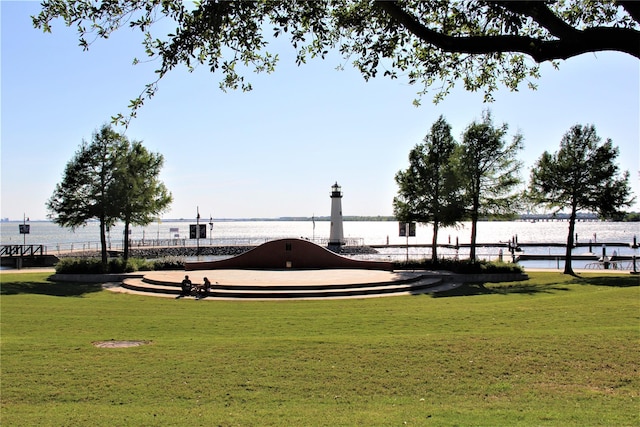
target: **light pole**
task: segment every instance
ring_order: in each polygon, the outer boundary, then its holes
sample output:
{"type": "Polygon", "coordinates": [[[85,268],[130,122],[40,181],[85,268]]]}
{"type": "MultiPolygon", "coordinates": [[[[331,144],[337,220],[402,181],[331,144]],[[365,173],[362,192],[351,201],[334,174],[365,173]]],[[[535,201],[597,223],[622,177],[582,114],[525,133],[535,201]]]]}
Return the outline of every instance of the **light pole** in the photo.
{"type": "Polygon", "coordinates": [[[20,257],[16,262],[16,266],[19,270],[20,269],[22,268],[23,260],[22,256],[26,249],[26,234],[28,234],[30,230],[29,231],[30,226],[25,223],[29,220],[26,218],[26,214],[23,214],[23,224],[19,225],[19,230],[22,235],[23,233],[23,245],[21,249],[20,250],[20,257]]]}
{"type": "Polygon", "coordinates": [[[199,256],[200,252],[199,247],[200,229],[199,224],[200,216],[199,211],[199,207],[197,207],[197,218],[196,231],[197,251],[197,256],[199,256]]]}
{"type": "Polygon", "coordinates": [[[27,227],[26,222],[27,221],[26,214],[23,213],[23,233],[22,231],[23,237],[23,246],[26,246],[26,234],[28,234],[30,230],[29,231],[29,227],[27,227]]]}
{"type": "Polygon", "coordinates": [[[213,234],[212,229],[213,231],[213,220],[211,214],[210,215],[210,223],[209,221],[210,229],[210,246],[212,246],[212,242],[213,234]]]}

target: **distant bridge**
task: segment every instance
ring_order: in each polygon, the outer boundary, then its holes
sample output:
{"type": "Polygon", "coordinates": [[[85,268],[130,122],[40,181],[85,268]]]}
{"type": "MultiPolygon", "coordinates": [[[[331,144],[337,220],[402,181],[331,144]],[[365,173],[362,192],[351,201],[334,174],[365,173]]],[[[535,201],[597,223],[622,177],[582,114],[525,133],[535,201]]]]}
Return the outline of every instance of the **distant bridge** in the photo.
{"type": "MultiPolygon", "coordinates": [[[[530,222],[541,221],[545,222],[552,221],[568,221],[570,218],[570,214],[566,213],[548,214],[542,214],[531,213],[527,214],[522,214],[517,217],[519,220],[526,221],[532,221],[530,222]]],[[[594,213],[576,213],[576,221],[600,221],[598,214],[594,213]]]]}

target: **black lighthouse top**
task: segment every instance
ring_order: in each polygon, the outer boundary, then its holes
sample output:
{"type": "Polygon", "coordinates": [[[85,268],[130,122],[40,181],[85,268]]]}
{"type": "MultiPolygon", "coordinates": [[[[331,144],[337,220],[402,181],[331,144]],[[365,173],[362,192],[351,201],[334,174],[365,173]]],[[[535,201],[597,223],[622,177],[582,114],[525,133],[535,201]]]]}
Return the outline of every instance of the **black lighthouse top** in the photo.
{"type": "Polygon", "coordinates": [[[342,197],[341,188],[336,182],[331,188],[332,189],[331,198],[340,198],[342,197]]]}

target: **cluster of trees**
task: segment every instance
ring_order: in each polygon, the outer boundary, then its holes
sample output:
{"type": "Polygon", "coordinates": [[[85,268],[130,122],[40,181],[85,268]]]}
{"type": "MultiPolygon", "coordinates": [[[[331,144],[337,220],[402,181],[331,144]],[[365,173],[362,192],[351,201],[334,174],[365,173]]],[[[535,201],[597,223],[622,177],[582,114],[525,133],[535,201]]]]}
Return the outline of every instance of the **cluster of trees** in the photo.
{"type": "Polygon", "coordinates": [[[416,145],[409,154],[409,167],[397,173],[395,179],[400,191],[393,201],[395,216],[401,221],[428,223],[433,225],[433,262],[437,261],[437,239],[439,226],[453,226],[464,220],[471,219],[471,259],[475,259],[476,232],[478,219],[485,216],[498,216],[511,214],[517,211],[519,198],[514,190],[521,182],[518,172],[521,165],[516,156],[522,147],[522,136],[517,134],[509,144],[506,139],[507,125],[494,127],[490,113],[486,110],[481,121],[471,123],[462,135],[462,143],[457,143],[452,134],[451,127],[442,116],[435,122],[421,144],[416,145]]]}
{"type": "Polygon", "coordinates": [[[172,201],[172,195],[158,177],[164,161],[162,155],[150,152],[138,141],[130,141],[123,135],[115,131],[107,124],[94,133],[90,143],[83,141],[73,158],[66,165],[61,182],[57,184],[53,193],[47,203],[50,218],[57,224],[74,229],[86,225],[88,220],[99,219],[102,263],[104,269],[108,263],[106,233],[118,220],[125,224],[124,246],[124,260],[128,259],[129,225],[146,225],[155,220],[159,214],[167,209],[172,201]]]}
{"type": "Polygon", "coordinates": [[[473,121],[462,134],[462,143],[457,143],[451,133],[451,127],[442,116],[435,122],[421,144],[416,145],[409,154],[409,167],[397,173],[395,179],[399,189],[393,202],[395,215],[401,221],[424,223],[433,225],[432,261],[437,262],[437,239],[439,226],[453,226],[464,220],[472,220],[470,259],[475,260],[477,222],[480,217],[489,216],[497,217],[513,215],[522,209],[523,204],[540,205],[560,211],[567,209],[570,213],[564,274],[572,274],[571,253],[577,212],[581,210],[594,211],[607,218],[619,213],[619,209],[632,203],[628,171],[621,173],[615,161],[619,151],[608,138],[603,144],[593,125],[574,125],[562,138],[559,151],[555,153],[544,152],[532,169],[528,189],[524,191],[520,190],[522,182],[520,171],[522,164],[516,157],[522,148],[522,135],[516,134],[509,143],[506,137],[508,125],[494,126],[489,112],[485,112],[480,122],[473,121]]]}

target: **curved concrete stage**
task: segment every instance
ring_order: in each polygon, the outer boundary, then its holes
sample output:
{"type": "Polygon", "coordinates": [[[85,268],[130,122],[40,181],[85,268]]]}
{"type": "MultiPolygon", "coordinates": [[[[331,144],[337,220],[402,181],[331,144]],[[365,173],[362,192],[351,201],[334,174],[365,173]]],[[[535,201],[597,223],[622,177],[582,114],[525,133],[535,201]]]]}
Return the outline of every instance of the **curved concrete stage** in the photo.
{"type": "Polygon", "coordinates": [[[180,283],[187,273],[194,284],[201,284],[205,276],[214,284],[207,300],[239,299],[246,300],[277,300],[375,297],[408,294],[418,294],[441,291],[457,286],[450,283],[443,283],[443,276],[425,271],[404,271],[398,272],[374,270],[340,269],[316,270],[202,270],[187,272],[149,272],[142,278],[130,278],[123,280],[121,291],[174,298],[180,293],[180,283]]]}
{"type": "Polygon", "coordinates": [[[185,270],[246,269],[365,269],[393,271],[393,264],[389,262],[367,261],[356,260],[341,256],[323,247],[309,241],[301,239],[280,239],[267,242],[249,251],[235,257],[218,261],[185,263],[185,270]]]}

